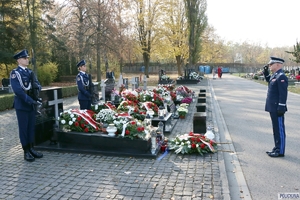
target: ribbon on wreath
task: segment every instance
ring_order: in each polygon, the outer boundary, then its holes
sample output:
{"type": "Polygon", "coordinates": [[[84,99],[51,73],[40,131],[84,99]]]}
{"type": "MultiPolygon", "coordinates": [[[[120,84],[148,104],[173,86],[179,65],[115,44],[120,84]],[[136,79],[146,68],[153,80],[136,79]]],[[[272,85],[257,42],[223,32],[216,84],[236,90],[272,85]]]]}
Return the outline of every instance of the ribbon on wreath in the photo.
{"type": "Polygon", "coordinates": [[[99,123],[94,120],[89,112],[85,110],[72,109],[71,112],[78,116],[79,116],[85,120],[86,121],[95,129],[97,129],[99,124],[99,123]]]}

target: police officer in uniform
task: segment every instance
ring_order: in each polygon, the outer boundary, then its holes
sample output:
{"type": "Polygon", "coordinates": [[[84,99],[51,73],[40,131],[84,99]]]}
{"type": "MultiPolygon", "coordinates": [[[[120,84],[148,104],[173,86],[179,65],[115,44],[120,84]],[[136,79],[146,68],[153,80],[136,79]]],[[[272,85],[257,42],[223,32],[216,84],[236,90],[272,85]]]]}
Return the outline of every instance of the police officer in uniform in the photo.
{"type": "Polygon", "coordinates": [[[285,153],[285,140],[286,138],[284,120],[284,115],[287,110],[287,105],[286,105],[288,90],[288,79],[285,75],[282,69],[284,61],[283,59],[275,57],[270,57],[269,63],[264,68],[263,72],[265,79],[268,83],[268,90],[265,108],[265,111],[269,112],[272,122],[273,132],[275,147],[270,151],[265,152],[271,157],[284,157],[285,153]],[[272,75],[269,74],[269,68],[272,73],[272,75]]]}
{"type": "Polygon", "coordinates": [[[92,96],[89,90],[89,77],[87,73],[86,72],[86,64],[85,60],[81,60],[77,65],[79,72],[76,78],[78,89],[78,100],[80,105],[80,109],[83,110],[85,109],[90,110],[91,108],[91,98],[92,96]]]}
{"type": "MultiPolygon", "coordinates": [[[[35,127],[36,119],[36,105],[41,105],[41,102],[35,101],[29,94],[29,90],[33,90],[33,86],[31,83],[31,73],[34,73],[26,67],[29,65],[29,57],[26,48],[13,56],[13,58],[17,60],[18,67],[12,70],[10,74],[10,80],[11,86],[15,95],[14,100],[13,107],[15,108],[18,122],[19,130],[19,136],[22,147],[24,151],[24,160],[31,162],[35,160],[35,158],[42,158],[43,154],[36,151],[33,146],[34,142],[35,127]]],[[[41,85],[36,78],[34,81],[34,87],[38,87],[39,90],[41,90],[41,85]]]]}

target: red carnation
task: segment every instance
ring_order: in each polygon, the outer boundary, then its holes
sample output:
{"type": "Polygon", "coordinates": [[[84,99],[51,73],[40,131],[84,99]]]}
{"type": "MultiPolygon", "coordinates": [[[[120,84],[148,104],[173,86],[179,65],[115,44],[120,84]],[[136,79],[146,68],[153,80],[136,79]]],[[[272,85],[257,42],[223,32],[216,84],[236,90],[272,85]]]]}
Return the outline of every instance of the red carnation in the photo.
{"type": "Polygon", "coordinates": [[[88,132],[89,130],[90,129],[86,128],[85,127],[84,132],[88,132]]]}
{"type": "Polygon", "coordinates": [[[78,121],[81,121],[82,118],[79,116],[77,118],[78,121]]]}
{"type": "Polygon", "coordinates": [[[131,124],[134,125],[137,123],[135,121],[131,121],[131,124]]]}
{"type": "Polygon", "coordinates": [[[190,131],[189,136],[193,136],[194,135],[192,131],[191,133],[190,131]]]}
{"type": "Polygon", "coordinates": [[[130,133],[129,129],[128,131],[127,129],[125,132],[126,135],[129,135],[130,133]]]}
{"type": "Polygon", "coordinates": [[[79,126],[79,123],[76,121],[74,124],[76,127],[79,126]]]}
{"type": "Polygon", "coordinates": [[[85,124],[88,124],[88,121],[85,121],[85,124]]]}
{"type": "Polygon", "coordinates": [[[80,128],[84,128],[85,126],[85,124],[83,123],[79,125],[82,127],[80,128]]]}
{"type": "Polygon", "coordinates": [[[201,149],[203,149],[207,146],[206,145],[202,143],[200,146],[201,149]]]}
{"type": "Polygon", "coordinates": [[[196,148],[196,144],[192,143],[191,146],[191,148],[194,148],[192,149],[196,148]]]}

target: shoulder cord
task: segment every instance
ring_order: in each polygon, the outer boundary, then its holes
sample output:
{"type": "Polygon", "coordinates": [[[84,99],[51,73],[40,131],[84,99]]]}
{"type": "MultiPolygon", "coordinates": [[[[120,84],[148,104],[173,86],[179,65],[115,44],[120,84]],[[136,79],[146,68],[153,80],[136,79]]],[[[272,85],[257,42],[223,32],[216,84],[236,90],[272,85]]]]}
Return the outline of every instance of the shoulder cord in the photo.
{"type": "Polygon", "coordinates": [[[83,85],[86,86],[90,85],[89,84],[89,80],[88,80],[86,85],[83,80],[82,75],[80,75],[81,80],[83,85]]]}
{"type": "Polygon", "coordinates": [[[27,91],[30,90],[31,86],[31,82],[30,81],[28,87],[25,87],[23,83],[22,79],[18,71],[15,71],[17,77],[19,81],[20,85],[22,88],[23,89],[27,91]]]}

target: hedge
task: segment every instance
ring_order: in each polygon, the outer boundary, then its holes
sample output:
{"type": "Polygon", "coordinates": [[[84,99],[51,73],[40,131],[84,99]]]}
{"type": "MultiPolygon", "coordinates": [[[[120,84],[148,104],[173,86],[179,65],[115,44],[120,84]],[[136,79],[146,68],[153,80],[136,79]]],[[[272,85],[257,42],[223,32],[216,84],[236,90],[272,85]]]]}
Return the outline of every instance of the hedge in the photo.
{"type": "MultiPolygon", "coordinates": [[[[0,95],[0,111],[8,110],[13,108],[13,106],[14,94],[10,93],[12,94],[8,94],[0,95]]],[[[62,94],[63,98],[75,96],[79,93],[78,92],[77,85],[73,85],[75,86],[63,87],[62,90],[62,94]]]]}

